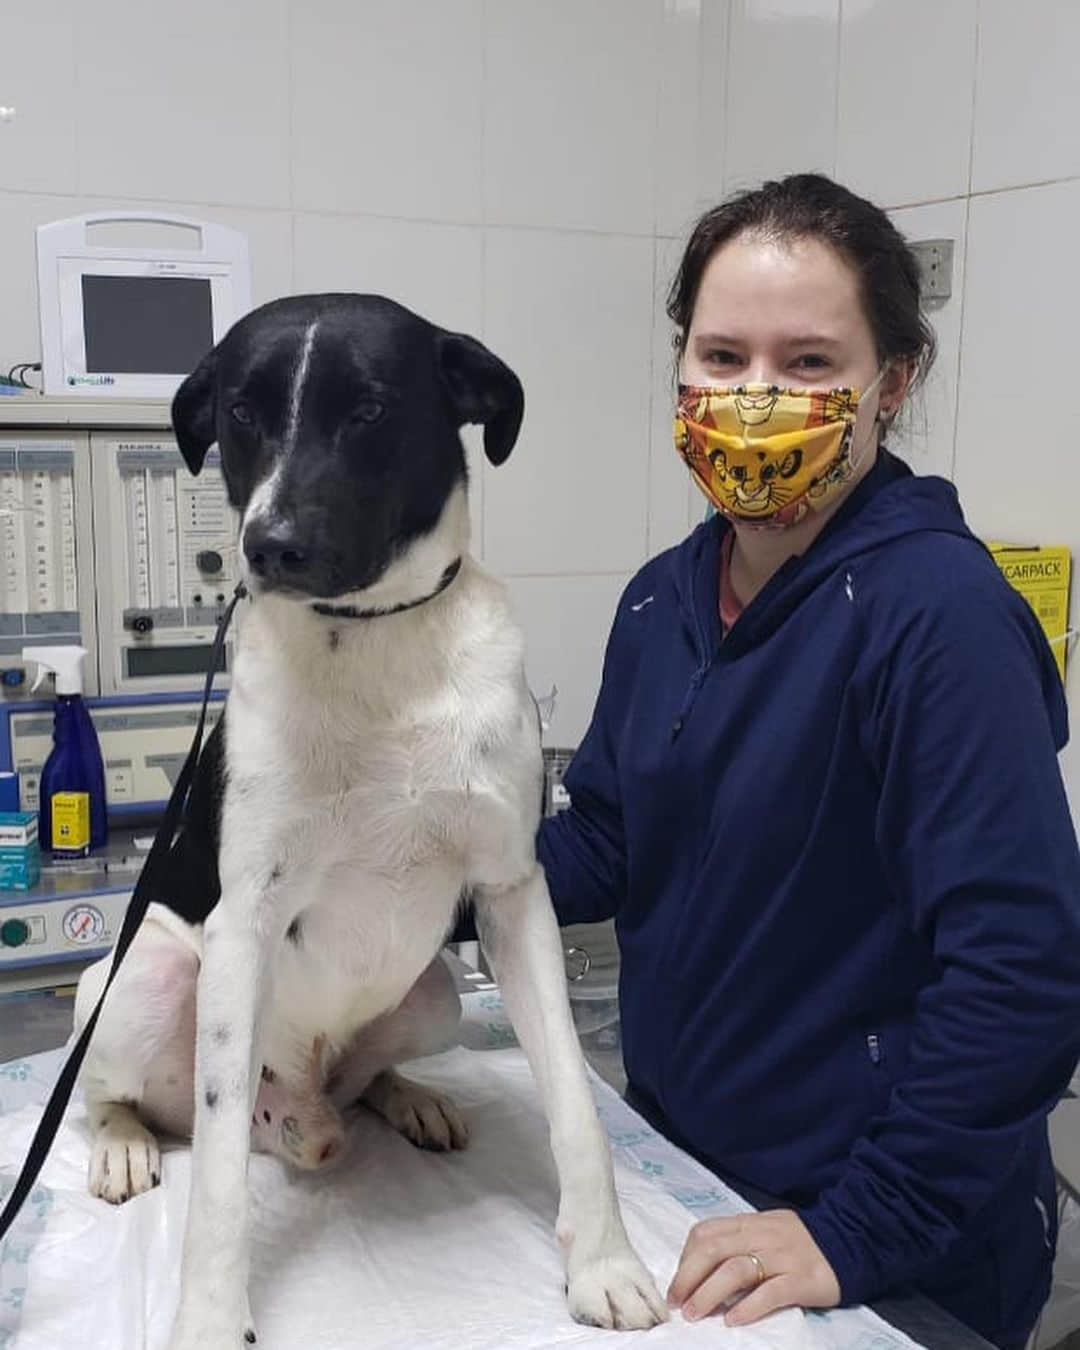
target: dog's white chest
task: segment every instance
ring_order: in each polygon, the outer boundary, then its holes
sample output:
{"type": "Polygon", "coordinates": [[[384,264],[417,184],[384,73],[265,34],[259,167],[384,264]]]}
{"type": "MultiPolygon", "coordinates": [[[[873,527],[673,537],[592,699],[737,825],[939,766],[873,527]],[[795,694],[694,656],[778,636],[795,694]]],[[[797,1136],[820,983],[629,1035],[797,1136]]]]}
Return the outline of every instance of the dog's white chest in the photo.
{"type": "Polygon", "coordinates": [[[442,855],[464,853],[467,838],[471,775],[464,755],[446,755],[447,742],[453,740],[444,730],[416,727],[384,731],[368,730],[361,738],[332,745],[328,743],[311,755],[304,794],[316,816],[323,816],[321,858],[328,863],[349,862],[360,870],[404,875],[442,855]]]}

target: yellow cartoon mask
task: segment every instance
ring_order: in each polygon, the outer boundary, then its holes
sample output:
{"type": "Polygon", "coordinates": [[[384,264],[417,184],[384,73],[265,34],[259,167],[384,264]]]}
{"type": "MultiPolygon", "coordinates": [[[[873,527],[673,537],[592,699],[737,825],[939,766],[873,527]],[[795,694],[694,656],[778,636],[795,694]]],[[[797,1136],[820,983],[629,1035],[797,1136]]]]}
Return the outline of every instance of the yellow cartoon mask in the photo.
{"type": "Polygon", "coordinates": [[[674,430],[675,444],[700,489],[721,514],[730,519],[772,529],[787,528],[826,505],[855,472],[850,446],[860,399],[871,393],[883,376],[884,368],[863,394],[849,387],[810,391],[757,383],[726,387],[679,386],[678,408],[674,430]]]}

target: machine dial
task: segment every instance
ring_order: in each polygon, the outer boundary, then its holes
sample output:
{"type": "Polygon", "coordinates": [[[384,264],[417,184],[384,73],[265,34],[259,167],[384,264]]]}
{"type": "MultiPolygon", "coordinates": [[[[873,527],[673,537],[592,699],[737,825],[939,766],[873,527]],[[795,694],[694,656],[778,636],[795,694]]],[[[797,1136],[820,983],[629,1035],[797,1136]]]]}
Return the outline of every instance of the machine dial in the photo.
{"type": "Polygon", "coordinates": [[[27,941],[30,935],[30,928],[24,919],[12,918],[0,924],[0,942],[3,946],[12,948],[21,946],[27,941]]]}
{"type": "Polygon", "coordinates": [[[88,945],[103,938],[106,927],[104,915],[96,906],[86,903],[74,905],[63,915],[62,930],[68,941],[80,945],[88,945]]]}
{"type": "Polygon", "coordinates": [[[221,573],[223,566],[223,559],[221,553],[215,550],[202,550],[196,556],[196,565],[201,573],[215,575],[221,573]]]}

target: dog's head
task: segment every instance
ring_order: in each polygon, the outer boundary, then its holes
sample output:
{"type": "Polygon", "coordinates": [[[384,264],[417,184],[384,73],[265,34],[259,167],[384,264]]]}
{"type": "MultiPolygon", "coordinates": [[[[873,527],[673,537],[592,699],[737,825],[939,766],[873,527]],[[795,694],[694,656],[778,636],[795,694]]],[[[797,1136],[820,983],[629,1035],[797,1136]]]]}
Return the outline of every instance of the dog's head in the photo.
{"type": "Polygon", "coordinates": [[[523,389],[514,373],[476,340],[442,330],[388,299],[367,295],[330,294],[287,298],[265,305],[239,321],[180,386],[171,410],[178,445],[191,472],[198,474],[210,445],[218,444],[230,503],[241,515],[240,544],[245,578],[255,591],[273,591],[305,600],[334,600],[381,606],[410,602],[430,592],[467,543],[466,464],[458,428],[467,423],[483,423],[485,452],[493,464],[504,462],[514,445],[523,415],[523,389]]]}

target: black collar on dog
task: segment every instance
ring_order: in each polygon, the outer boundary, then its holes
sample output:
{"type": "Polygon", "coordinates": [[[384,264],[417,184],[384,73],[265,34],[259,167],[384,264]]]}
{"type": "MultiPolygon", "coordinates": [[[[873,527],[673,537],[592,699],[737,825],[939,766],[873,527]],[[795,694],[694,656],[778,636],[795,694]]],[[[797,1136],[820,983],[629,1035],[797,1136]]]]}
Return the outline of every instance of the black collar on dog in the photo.
{"type": "Polygon", "coordinates": [[[459,557],[446,568],[436,588],[428,594],[414,600],[383,608],[359,609],[352,606],[335,606],[323,603],[315,603],[311,606],[315,612],[325,617],[348,619],[370,619],[392,615],[404,612],[420,606],[435,598],[449,587],[460,571],[463,560],[459,557]]]}

